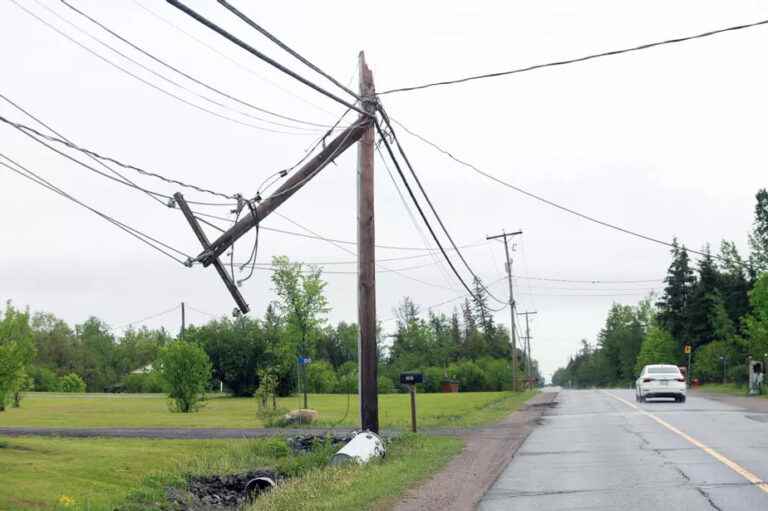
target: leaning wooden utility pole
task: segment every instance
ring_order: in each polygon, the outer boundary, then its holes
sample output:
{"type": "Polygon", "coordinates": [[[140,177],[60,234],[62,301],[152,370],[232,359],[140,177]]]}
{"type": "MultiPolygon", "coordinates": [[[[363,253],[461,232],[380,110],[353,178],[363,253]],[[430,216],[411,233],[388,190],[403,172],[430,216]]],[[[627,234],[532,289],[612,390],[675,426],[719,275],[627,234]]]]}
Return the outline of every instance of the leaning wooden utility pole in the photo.
{"type": "Polygon", "coordinates": [[[185,303],[181,301],[181,324],[180,337],[183,341],[184,340],[186,327],[186,316],[185,303]]]}
{"type": "Polygon", "coordinates": [[[503,233],[499,235],[485,237],[488,240],[502,238],[504,243],[506,259],[506,266],[509,289],[509,302],[511,318],[512,359],[512,387],[513,391],[517,391],[517,340],[515,316],[515,304],[513,291],[512,274],[512,269],[508,243],[508,237],[522,234],[522,230],[511,233],[503,233]]]}
{"type": "MultiPolygon", "coordinates": [[[[358,350],[359,387],[361,428],[375,432],[379,431],[377,383],[377,337],[375,275],[375,229],[374,206],[374,127],[371,123],[358,142],[357,194],[358,246],[358,321],[359,327],[358,350]]],[[[375,91],[372,73],[366,64],[364,53],[359,53],[359,94],[362,99],[364,111],[375,116],[376,108],[375,91]]]]}

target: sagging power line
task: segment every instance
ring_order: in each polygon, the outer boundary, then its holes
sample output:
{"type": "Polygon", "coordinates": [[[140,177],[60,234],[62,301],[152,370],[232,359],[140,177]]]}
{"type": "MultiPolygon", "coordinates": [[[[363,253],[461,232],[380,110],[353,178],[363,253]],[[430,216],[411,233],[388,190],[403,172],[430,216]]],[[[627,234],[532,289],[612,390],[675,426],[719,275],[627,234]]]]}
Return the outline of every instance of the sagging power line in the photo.
{"type": "Polygon", "coordinates": [[[751,23],[726,27],[701,33],[654,42],[647,43],[631,47],[606,51],[574,58],[527,66],[519,68],[470,76],[465,77],[386,90],[378,94],[382,95],[420,90],[440,86],[454,85],[467,82],[522,73],[535,70],[583,62],[600,58],[641,51],[661,46],[675,44],[697,39],[705,38],[729,32],[758,27],[768,24],[768,19],[751,23]]]}

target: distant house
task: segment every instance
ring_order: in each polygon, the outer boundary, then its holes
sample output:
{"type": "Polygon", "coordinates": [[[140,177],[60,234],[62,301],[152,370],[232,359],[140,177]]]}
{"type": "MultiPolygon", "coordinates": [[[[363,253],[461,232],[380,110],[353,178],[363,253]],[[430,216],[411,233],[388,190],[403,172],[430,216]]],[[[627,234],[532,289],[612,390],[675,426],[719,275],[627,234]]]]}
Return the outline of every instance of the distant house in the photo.
{"type": "Polygon", "coordinates": [[[153,371],[153,367],[151,363],[150,364],[132,371],[131,370],[130,374],[147,374],[153,371]]]}

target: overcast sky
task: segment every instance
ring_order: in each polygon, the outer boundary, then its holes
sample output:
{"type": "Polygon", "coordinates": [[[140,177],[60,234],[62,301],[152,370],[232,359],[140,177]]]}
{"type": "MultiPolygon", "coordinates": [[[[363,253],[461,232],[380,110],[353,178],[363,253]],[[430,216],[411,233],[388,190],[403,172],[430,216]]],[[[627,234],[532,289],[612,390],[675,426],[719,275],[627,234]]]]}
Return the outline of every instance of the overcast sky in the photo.
{"type": "MultiPolygon", "coordinates": [[[[657,49],[517,75],[382,97],[392,117],[493,175],[579,211],[666,241],[676,236],[693,249],[728,238],[746,252],[756,190],[766,185],[765,125],[768,72],[763,64],[768,28],[757,28],[657,49]]],[[[81,145],[172,178],[231,194],[251,195],[267,176],[299,159],[320,133],[266,124],[201,100],[216,95],[162,68],[54,0],[17,0],[28,10],[134,74],[189,101],[253,126],[222,119],[169,97],[86,52],[10,2],[0,2],[3,78],[0,91],[81,145]],[[54,13],[189,89],[183,91],[114,54],[56,17],[54,13]]],[[[755,21],[768,17],[768,8],[760,1],[404,2],[238,2],[233,3],[329,73],[356,89],[357,53],[364,49],[379,90],[529,65],[755,21]]],[[[659,288],[669,262],[667,248],[592,224],[502,187],[456,163],[401,131],[400,138],[456,242],[469,245],[464,256],[500,299],[506,299],[502,244],[485,241],[485,235],[519,229],[513,265],[518,309],[539,311],[532,322],[533,352],[547,377],[576,350],[582,337],[593,341],[612,302],[634,304],[652,288],[659,288]],[[522,277],[591,281],[659,280],[655,283],[559,283],[522,277]]],[[[94,314],[116,328],[187,302],[191,323],[230,313],[234,304],[212,267],[189,269],[156,252],[95,215],[0,166],[0,298],[77,323],[94,314]]],[[[73,4],[148,51],[208,83],[257,106],[320,124],[333,124],[344,109],[225,41],[161,0],[99,1],[71,0],[73,4]]],[[[98,176],[56,155],[7,126],[0,124],[0,150],[83,201],[187,253],[197,254],[200,246],[178,209],[165,208],[141,193],[98,176]]],[[[352,242],[356,236],[354,147],[292,198],[263,226],[301,232],[289,219],[323,236],[352,242]]],[[[377,277],[377,317],[387,321],[404,295],[425,307],[460,296],[459,283],[423,251],[378,249],[378,258],[425,257],[384,262],[377,277]]],[[[425,247],[380,160],[376,162],[376,236],[380,245],[416,248],[425,247]]],[[[300,261],[347,263],[355,258],[330,243],[262,230],[258,259],[263,263],[280,254],[300,261]]],[[[330,264],[326,273],[331,321],[356,321],[355,264],[330,264]]],[[[323,82],[213,1],[190,0],[188,4],[281,62],[323,82]]],[[[259,271],[241,289],[257,318],[274,297],[268,271],[259,271]]],[[[179,314],[174,312],[146,321],[145,325],[178,331],[179,314]]],[[[170,195],[181,188],[131,173],[139,184],[170,195]]],[[[32,126],[32,121],[0,99],[0,115],[32,126]]],[[[246,259],[252,237],[237,245],[237,259],[246,259]]],[[[189,198],[217,201],[212,197],[182,189],[189,198]]],[[[249,111],[247,107],[217,98],[234,110],[249,111]]],[[[212,207],[207,212],[227,216],[228,209],[212,207]]],[[[507,324],[509,311],[500,311],[496,320],[507,324]]],[[[435,308],[448,314],[458,301],[435,308]]]]}

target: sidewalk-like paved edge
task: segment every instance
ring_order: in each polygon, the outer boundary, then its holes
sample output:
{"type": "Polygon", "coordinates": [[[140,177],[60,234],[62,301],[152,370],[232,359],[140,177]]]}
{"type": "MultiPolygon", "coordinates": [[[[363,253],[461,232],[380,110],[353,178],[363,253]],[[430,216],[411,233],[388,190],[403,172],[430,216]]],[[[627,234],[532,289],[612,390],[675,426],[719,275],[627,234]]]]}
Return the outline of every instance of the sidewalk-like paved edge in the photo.
{"type": "Polygon", "coordinates": [[[688,396],[695,397],[699,397],[714,400],[722,403],[740,408],[750,412],[763,413],[768,413],[768,399],[758,396],[740,396],[722,393],[710,392],[694,389],[689,389],[688,396]]]}
{"type": "Polygon", "coordinates": [[[546,410],[556,404],[557,392],[541,392],[528,401],[522,408],[493,426],[455,433],[466,441],[463,451],[439,472],[423,484],[408,491],[394,508],[395,511],[465,511],[474,509],[479,501],[507,466],[546,410]]]}

